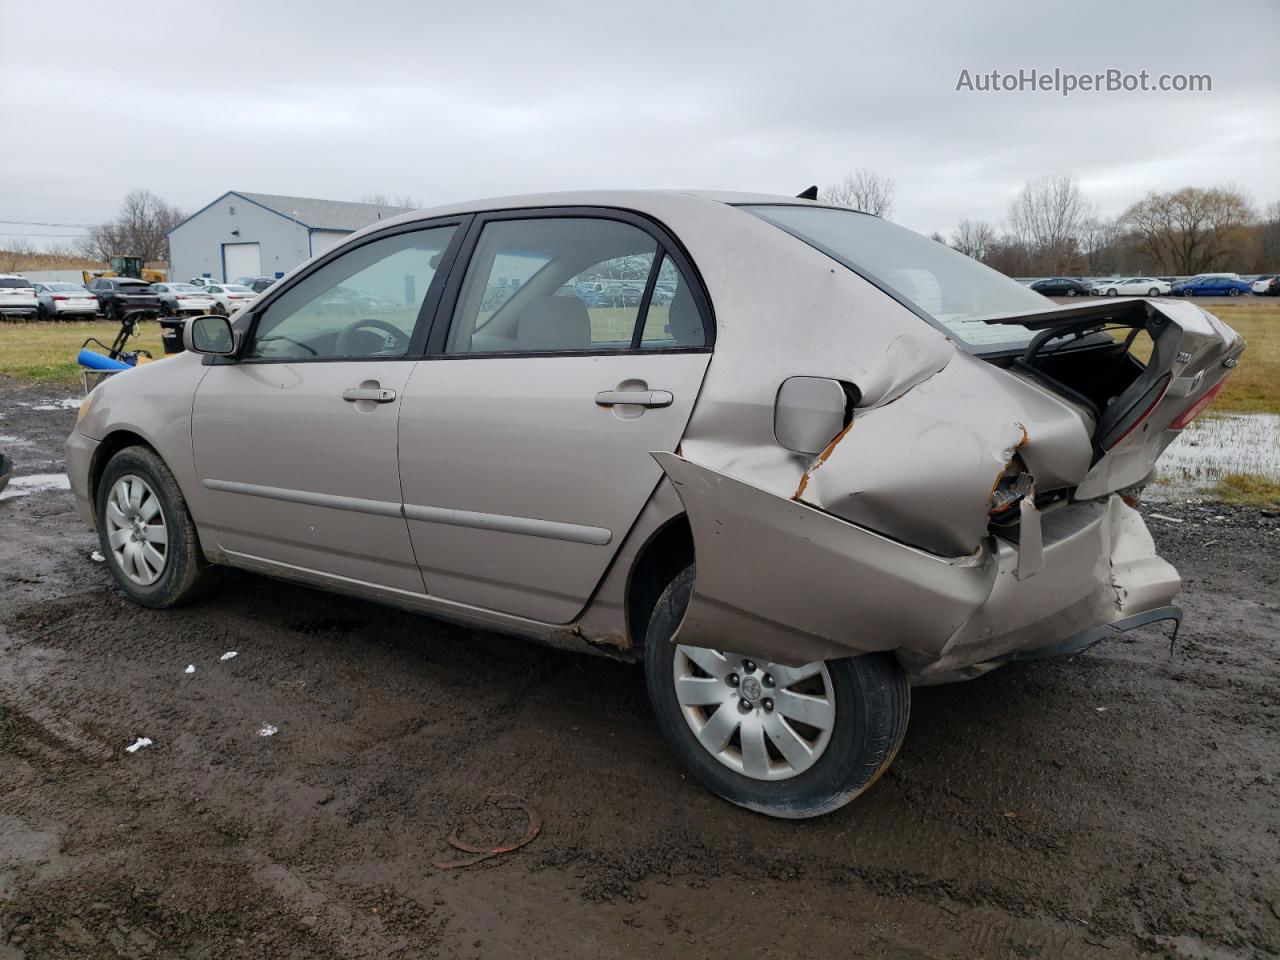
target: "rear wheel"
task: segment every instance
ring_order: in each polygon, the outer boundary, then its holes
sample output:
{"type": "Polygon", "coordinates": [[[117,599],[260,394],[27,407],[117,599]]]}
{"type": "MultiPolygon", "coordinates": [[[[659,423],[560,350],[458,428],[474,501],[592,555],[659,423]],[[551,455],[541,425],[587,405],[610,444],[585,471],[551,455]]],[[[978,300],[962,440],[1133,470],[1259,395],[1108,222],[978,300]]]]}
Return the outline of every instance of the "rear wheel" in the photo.
{"type": "Polygon", "coordinates": [[[117,584],[130,598],[145,606],[160,608],[173,606],[197,595],[210,581],[210,571],[201,553],[195,528],[176,480],[161,459],[149,448],[134,446],[118,451],[106,465],[96,493],[97,522],[102,553],[117,584]]]}
{"type": "Polygon", "coordinates": [[[109,322],[118,322],[118,317],[115,305],[109,301],[103,306],[103,318],[109,322]]]}
{"type": "Polygon", "coordinates": [[[1238,296],[1240,293],[1240,289],[1232,287],[1228,291],[1228,295],[1232,297],[1238,296]]]}
{"type": "Polygon", "coordinates": [[[1070,297],[1074,297],[1077,295],[1077,291],[1073,288],[1069,288],[1066,292],[1066,296],[1070,297]]]}
{"type": "Polygon", "coordinates": [[[1182,292],[1184,297],[1190,298],[1194,296],[1194,291],[1189,288],[1185,288],[1182,292]]]}
{"type": "Polygon", "coordinates": [[[730,652],[681,645],[673,641],[693,590],[694,568],[688,567],[666,588],[650,621],[644,652],[648,693],[664,737],[692,774],[705,786],[730,802],[771,816],[795,819],[818,816],[842,807],[871,786],[893,759],[905,735],[911,693],[903,670],[889,653],[790,666],[730,652]]]}
{"type": "Polygon", "coordinates": [[[1158,288],[1151,288],[1148,292],[1148,297],[1155,297],[1159,295],[1159,291],[1158,288]]]}

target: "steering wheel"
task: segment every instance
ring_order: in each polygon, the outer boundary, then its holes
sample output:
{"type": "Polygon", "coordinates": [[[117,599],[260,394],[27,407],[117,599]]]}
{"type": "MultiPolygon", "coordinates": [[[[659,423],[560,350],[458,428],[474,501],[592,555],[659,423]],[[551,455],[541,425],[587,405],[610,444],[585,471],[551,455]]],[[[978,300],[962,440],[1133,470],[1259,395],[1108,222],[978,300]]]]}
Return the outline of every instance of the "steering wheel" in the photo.
{"type": "Polygon", "coordinates": [[[385,333],[393,341],[396,348],[402,348],[407,351],[409,340],[408,336],[399,328],[388,322],[372,318],[364,318],[351,323],[339,333],[335,345],[335,355],[340,357],[352,355],[352,349],[355,333],[360,330],[375,330],[385,333]]]}

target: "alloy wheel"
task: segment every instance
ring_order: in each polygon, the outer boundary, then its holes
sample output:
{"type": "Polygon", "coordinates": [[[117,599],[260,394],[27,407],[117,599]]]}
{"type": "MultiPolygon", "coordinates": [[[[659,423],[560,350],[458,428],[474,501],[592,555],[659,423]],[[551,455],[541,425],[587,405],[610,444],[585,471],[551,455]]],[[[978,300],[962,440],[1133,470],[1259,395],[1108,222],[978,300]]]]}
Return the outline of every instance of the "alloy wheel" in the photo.
{"type": "Polygon", "coordinates": [[[683,717],[701,746],[721,763],[740,774],[758,780],[786,780],[805,772],[817,762],[829,745],[837,711],[832,682],[825,664],[817,661],[797,668],[703,648],[678,645],[673,662],[675,692],[683,717]]]}
{"type": "Polygon", "coordinates": [[[150,586],[158,580],[165,570],[168,550],[168,533],[162,504],[153,489],[140,477],[131,474],[121,477],[112,487],[106,505],[106,524],[109,547],[119,568],[130,581],[142,586],[150,586]]]}

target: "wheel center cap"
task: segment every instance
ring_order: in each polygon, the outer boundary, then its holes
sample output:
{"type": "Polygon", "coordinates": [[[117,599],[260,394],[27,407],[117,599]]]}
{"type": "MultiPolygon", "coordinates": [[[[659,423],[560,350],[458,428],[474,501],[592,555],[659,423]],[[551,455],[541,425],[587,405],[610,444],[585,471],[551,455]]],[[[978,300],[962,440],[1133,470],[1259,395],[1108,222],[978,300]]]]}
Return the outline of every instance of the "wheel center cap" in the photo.
{"type": "Polygon", "coordinates": [[[740,688],[741,695],[746,699],[750,701],[754,701],[762,695],[762,687],[760,681],[753,677],[748,677],[742,680],[740,688]]]}

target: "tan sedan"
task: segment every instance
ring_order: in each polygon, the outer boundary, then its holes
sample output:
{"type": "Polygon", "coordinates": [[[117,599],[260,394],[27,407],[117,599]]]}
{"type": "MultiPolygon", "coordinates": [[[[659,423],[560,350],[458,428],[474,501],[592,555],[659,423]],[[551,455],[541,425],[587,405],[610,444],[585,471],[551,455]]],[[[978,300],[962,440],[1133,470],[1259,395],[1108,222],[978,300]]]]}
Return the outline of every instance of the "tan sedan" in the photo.
{"type": "Polygon", "coordinates": [[[891,761],[906,731],[911,685],[969,678],[1015,658],[1074,652],[1140,623],[1177,619],[1178,573],[1159,557],[1134,503],[1160,452],[1213,397],[1245,345],[1232,330],[1191,303],[1131,299],[1060,306],[938,243],[871,216],[788,197],[664,192],[600,192],[507,198],[424,211],[377,224],[296,269],[233,318],[202,316],[186,326],[188,352],[114,376],[88,395],[68,444],[68,466],[80,513],[97,528],[115,582],[138,603],[164,608],[193,596],[213,565],[231,565],[542,641],[642,660],[661,731],[696,778],[727,800],[779,817],[810,817],[839,807],[867,788],[891,761]],[[1139,332],[1153,345],[1147,362],[1128,349],[1139,332]]]}

